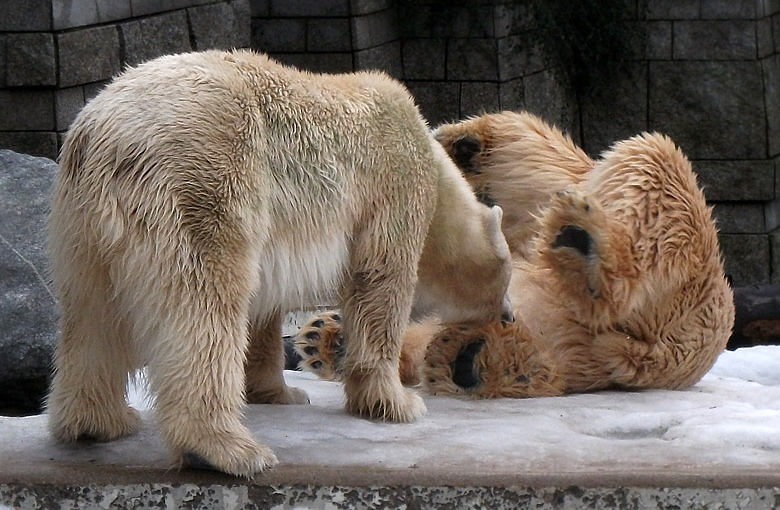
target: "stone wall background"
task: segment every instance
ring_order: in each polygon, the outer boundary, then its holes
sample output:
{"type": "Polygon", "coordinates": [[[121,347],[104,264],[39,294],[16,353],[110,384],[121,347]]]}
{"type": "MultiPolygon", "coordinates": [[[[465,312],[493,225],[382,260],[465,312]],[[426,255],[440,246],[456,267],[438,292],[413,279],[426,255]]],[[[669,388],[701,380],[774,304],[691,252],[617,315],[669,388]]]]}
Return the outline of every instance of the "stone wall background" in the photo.
{"type": "Polygon", "coordinates": [[[718,217],[727,270],[736,285],[780,282],[780,29],[780,0],[616,0],[583,3],[580,13],[564,0],[222,0],[16,0],[0,3],[0,148],[54,158],[66,128],[80,108],[121,68],[167,53],[213,48],[252,47],[293,65],[315,71],[338,72],[378,68],[406,82],[432,125],[487,111],[527,109],[562,127],[594,157],[612,142],[648,129],[668,133],[690,157],[718,217]],[[577,57],[598,56],[613,29],[619,24],[618,65],[590,69],[588,80],[577,74],[569,54],[551,51],[548,43],[568,39],[587,24],[588,6],[607,3],[621,8],[619,21],[604,24],[596,39],[569,48],[577,57]],[[543,5],[575,17],[553,26],[534,6],[543,5]]]}

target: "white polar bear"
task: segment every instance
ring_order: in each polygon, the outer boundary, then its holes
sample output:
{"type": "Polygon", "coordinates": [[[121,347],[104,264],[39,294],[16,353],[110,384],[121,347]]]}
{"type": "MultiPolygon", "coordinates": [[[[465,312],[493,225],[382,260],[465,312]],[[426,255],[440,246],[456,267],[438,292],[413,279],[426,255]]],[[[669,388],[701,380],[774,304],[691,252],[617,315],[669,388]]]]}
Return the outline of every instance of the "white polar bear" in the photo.
{"type": "Polygon", "coordinates": [[[414,316],[434,311],[446,321],[487,322],[510,310],[505,297],[511,270],[509,251],[500,230],[501,211],[480,205],[455,166],[431,136],[406,88],[380,73],[318,75],[296,70],[249,51],[208,52],[162,57],[121,74],[81,111],[66,138],[52,201],[49,231],[53,278],[62,309],[61,332],[48,408],[53,436],[64,442],[86,436],[108,441],[137,431],[139,414],[125,403],[127,376],[146,364],[162,437],[175,455],[233,474],[249,476],[277,462],[270,448],[257,443],[240,421],[246,393],[251,402],[308,403],[306,394],[284,384],[280,319],[285,311],[340,300],[344,330],[350,339],[345,352],[347,410],[360,415],[400,422],[412,421],[426,410],[420,396],[402,387],[398,375],[400,342],[414,302],[414,316]]]}

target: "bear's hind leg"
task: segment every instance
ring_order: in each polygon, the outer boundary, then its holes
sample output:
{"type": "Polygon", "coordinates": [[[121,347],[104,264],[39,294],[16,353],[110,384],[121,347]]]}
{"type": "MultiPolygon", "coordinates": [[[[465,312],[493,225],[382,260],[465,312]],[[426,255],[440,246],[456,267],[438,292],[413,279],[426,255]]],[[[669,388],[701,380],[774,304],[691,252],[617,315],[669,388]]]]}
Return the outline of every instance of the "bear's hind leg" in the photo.
{"type": "Polygon", "coordinates": [[[283,376],[283,370],[285,362],[281,331],[282,315],[277,310],[270,318],[264,319],[258,317],[251,321],[249,335],[250,342],[245,365],[246,369],[246,394],[247,402],[251,404],[309,404],[309,399],[306,393],[298,388],[287,386],[283,376]]]}
{"type": "Polygon", "coordinates": [[[555,290],[575,313],[579,321],[597,328],[616,322],[631,306],[631,293],[635,287],[638,274],[632,240],[625,226],[608,217],[595,197],[586,195],[574,187],[557,195],[542,215],[540,234],[537,240],[542,266],[551,269],[554,277],[551,282],[555,290]]]}
{"type": "MultiPolygon", "coordinates": [[[[136,368],[126,321],[116,313],[116,302],[110,294],[108,285],[109,279],[105,269],[96,264],[83,271],[73,270],[72,274],[77,276],[62,283],[60,296],[61,318],[60,324],[61,338],[56,350],[54,363],[55,369],[47,404],[51,434],[59,441],[72,442],[82,438],[108,441],[136,433],[141,425],[140,414],[126,403],[126,392],[129,372],[136,368]],[[82,280],[84,274],[89,274],[89,288],[84,287],[82,280]]],[[[69,271],[55,265],[55,281],[69,271]]]]}

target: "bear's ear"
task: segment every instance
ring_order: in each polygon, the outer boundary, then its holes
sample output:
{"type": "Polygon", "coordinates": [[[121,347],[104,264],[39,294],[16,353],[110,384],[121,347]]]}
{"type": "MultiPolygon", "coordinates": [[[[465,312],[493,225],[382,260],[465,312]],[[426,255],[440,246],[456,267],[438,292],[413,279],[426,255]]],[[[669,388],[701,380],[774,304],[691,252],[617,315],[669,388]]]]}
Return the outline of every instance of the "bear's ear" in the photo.
{"type": "Polygon", "coordinates": [[[477,174],[481,173],[476,156],[482,151],[482,145],[479,139],[471,135],[465,135],[453,141],[452,146],[449,151],[453,159],[457,165],[464,173],[477,174]]]}

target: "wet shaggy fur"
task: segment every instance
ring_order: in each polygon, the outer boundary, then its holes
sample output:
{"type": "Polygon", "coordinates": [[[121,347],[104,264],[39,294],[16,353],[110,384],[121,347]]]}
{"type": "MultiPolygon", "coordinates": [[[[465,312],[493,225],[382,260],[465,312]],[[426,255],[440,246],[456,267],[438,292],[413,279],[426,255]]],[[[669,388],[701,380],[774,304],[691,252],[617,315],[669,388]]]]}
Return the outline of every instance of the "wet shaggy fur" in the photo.
{"type": "Polygon", "coordinates": [[[113,81],[79,113],[66,138],[52,199],[49,232],[53,281],[61,304],[61,339],[56,352],[56,369],[48,402],[50,429],[57,440],[69,442],[85,437],[109,441],[138,431],[140,415],[125,403],[127,376],[146,365],[161,436],[178,459],[247,477],[277,463],[271,449],[257,442],[241,422],[244,403],[306,404],[307,394],[284,383],[280,320],[285,311],[340,299],[344,334],[351,339],[343,353],[347,410],[358,415],[398,422],[412,421],[426,410],[421,398],[400,383],[399,368],[402,335],[410,314],[437,313],[456,321],[489,322],[508,312],[506,294],[511,270],[510,254],[500,229],[501,210],[480,205],[455,165],[433,139],[406,88],[381,73],[317,75],[288,68],[256,53],[214,51],[163,57],[131,69],[113,81]],[[470,222],[455,222],[442,205],[469,213],[470,222]],[[461,277],[479,273],[478,281],[461,277]]]}
{"type": "Polygon", "coordinates": [[[527,113],[504,112],[439,127],[434,133],[483,200],[500,205],[505,212],[503,229],[515,257],[510,292],[517,321],[513,324],[494,323],[486,326],[450,325],[420,334],[411,327],[403,343],[416,353],[426,344],[424,356],[409,356],[427,392],[478,398],[548,396],[610,388],[654,388],[683,389],[696,383],[711,367],[728,341],[734,318],[733,295],[724,275],[714,222],[689,161],[668,137],[647,133],[619,142],[594,162],[559,131],[527,113]]]}

